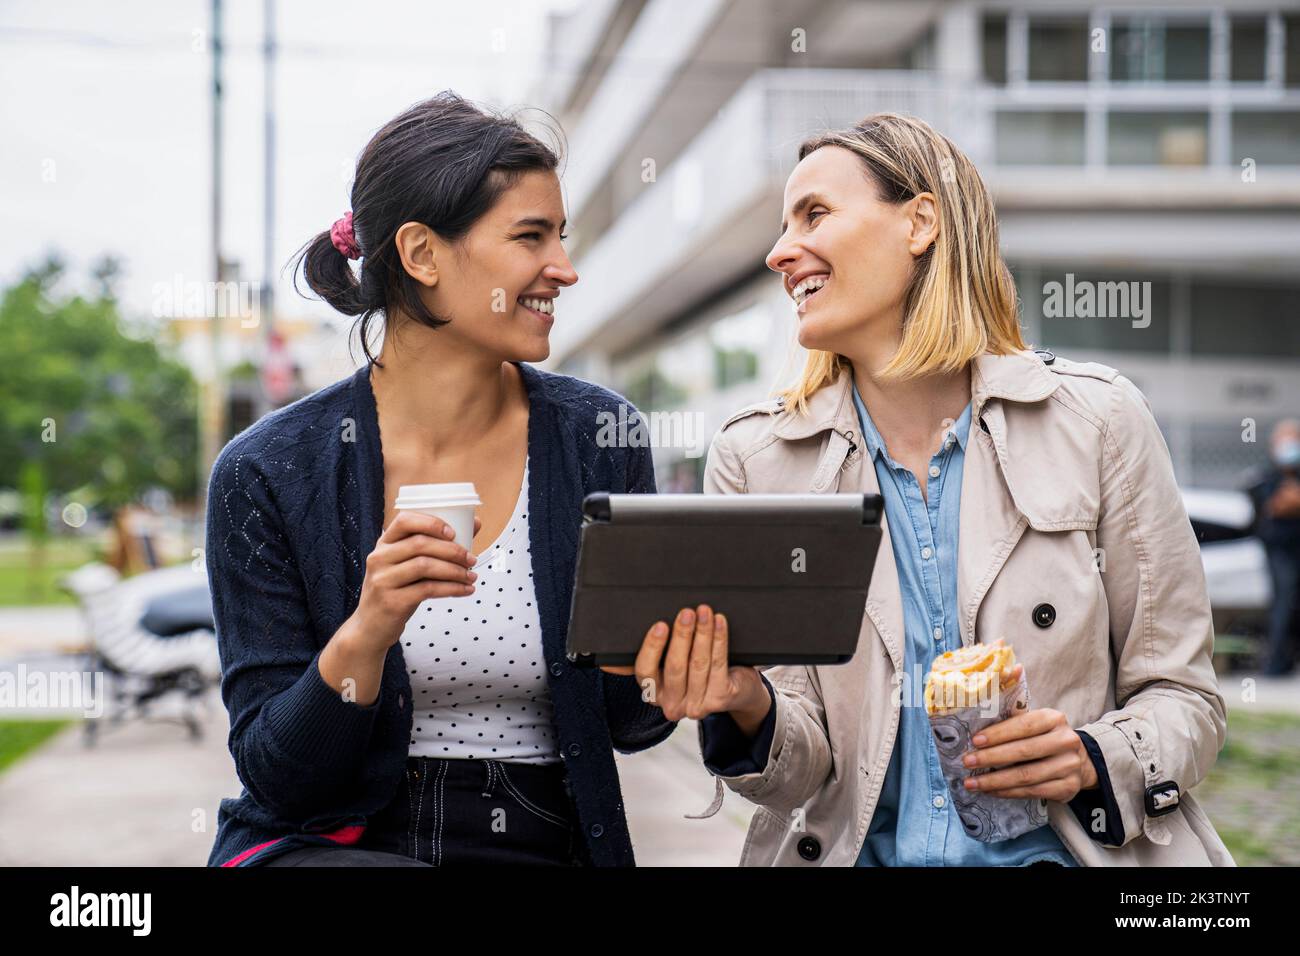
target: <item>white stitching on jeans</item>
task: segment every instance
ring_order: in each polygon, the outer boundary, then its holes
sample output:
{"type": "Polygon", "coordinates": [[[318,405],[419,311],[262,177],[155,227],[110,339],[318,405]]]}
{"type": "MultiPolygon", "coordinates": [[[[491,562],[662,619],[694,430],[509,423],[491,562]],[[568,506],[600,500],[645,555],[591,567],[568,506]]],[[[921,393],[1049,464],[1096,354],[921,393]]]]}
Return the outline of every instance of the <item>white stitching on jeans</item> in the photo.
{"type": "Polygon", "coordinates": [[[413,844],[412,835],[412,822],[415,815],[415,811],[412,800],[413,796],[413,788],[411,787],[410,768],[408,767],[404,770],[405,788],[408,800],[408,827],[407,842],[404,849],[407,855],[411,857],[413,844]]]}
{"type": "Polygon", "coordinates": [[[445,805],[443,797],[445,789],[445,780],[449,764],[444,760],[439,767],[439,775],[435,792],[435,831],[431,840],[431,855],[436,853],[432,861],[434,865],[441,865],[442,837],[443,820],[445,811],[445,805]],[[433,847],[436,841],[436,851],[433,847]]]}
{"type": "Polygon", "coordinates": [[[418,835],[419,819],[421,814],[424,788],[427,776],[427,773],[420,775],[421,789],[416,804],[415,823],[413,843],[415,850],[415,859],[419,861],[418,850],[418,835]]]}
{"type": "Polygon", "coordinates": [[[568,827],[568,821],[539,807],[527,800],[510,779],[503,763],[500,769],[501,781],[506,790],[526,808],[531,810],[540,817],[559,826],[568,827]]]}

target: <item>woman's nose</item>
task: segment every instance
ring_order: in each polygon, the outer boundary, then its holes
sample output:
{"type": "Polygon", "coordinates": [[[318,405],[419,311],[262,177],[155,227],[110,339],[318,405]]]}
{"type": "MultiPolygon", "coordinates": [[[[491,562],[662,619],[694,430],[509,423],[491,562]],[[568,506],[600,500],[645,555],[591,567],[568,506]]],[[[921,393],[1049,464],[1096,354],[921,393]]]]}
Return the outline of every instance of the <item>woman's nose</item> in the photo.
{"type": "Polygon", "coordinates": [[[765,262],[768,268],[777,272],[784,272],[795,257],[792,248],[783,239],[779,239],[767,256],[765,262]]]}
{"type": "Polygon", "coordinates": [[[559,262],[549,265],[544,272],[547,278],[565,286],[574,285],[578,280],[578,276],[567,254],[563,253],[559,262]]]}

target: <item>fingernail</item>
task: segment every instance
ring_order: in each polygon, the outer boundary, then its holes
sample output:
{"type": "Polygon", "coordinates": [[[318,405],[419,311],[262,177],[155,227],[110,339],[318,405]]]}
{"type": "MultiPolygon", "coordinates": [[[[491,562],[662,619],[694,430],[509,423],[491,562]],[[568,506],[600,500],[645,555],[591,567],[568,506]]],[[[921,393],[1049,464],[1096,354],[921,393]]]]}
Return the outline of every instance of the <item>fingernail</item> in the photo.
{"type": "Polygon", "coordinates": [[[701,623],[707,624],[710,619],[710,613],[707,608],[699,611],[699,619],[701,623]]]}
{"type": "Polygon", "coordinates": [[[964,786],[968,789],[978,789],[978,781],[973,778],[968,777],[964,781],[964,786]]]}
{"type": "Polygon", "coordinates": [[[972,767],[976,765],[976,758],[974,754],[966,754],[963,758],[964,765],[968,767],[972,767]]]}
{"type": "Polygon", "coordinates": [[[987,740],[986,736],[982,734],[979,734],[972,738],[972,743],[978,746],[985,744],[987,740]]]}
{"type": "Polygon", "coordinates": [[[468,571],[467,576],[468,580],[473,581],[477,579],[477,574],[472,571],[468,571]]]}
{"type": "Polygon", "coordinates": [[[679,623],[685,625],[690,623],[693,618],[693,612],[688,609],[683,609],[679,614],[678,619],[679,623]]]}
{"type": "Polygon", "coordinates": [[[449,527],[444,527],[443,531],[444,537],[449,538],[449,539],[454,538],[455,534],[454,530],[449,527]]]}
{"type": "Polygon", "coordinates": [[[653,630],[654,637],[662,637],[666,635],[668,629],[666,624],[663,621],[655,623],[653,630]]]}

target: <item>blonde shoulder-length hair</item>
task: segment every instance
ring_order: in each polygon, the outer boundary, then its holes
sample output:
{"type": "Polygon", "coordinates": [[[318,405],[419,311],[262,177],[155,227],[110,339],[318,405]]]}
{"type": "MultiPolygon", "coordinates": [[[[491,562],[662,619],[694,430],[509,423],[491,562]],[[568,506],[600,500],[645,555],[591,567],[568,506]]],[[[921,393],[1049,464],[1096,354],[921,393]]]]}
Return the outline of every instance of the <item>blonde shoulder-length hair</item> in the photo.
{"type": "MultiPolygon", "coordinates": [[[[824,146],[840,146],[859,156],[883,201],[899,204],[927,191],[936,197],[939,225],[937,240],[917,260],[904,300],[902,340],[896,354],[878,374],[883,379],[901,380],[934,373],[957,371],[983,352],[1003,354],[1027,348],[1019,326],[1014,282],[999,252],[998,229],[993,203],[974,165],[953,143],[922,120],[893,113],[876,113],[848,129],[823,132],[806,140],[799,148],[799,160],[824,146]]],[[[806,414],[808,396],[834,382],[850,362],[843,356],[831,351],[811,350],[799,381],[778,393],[789,407],[806,414]]]]}

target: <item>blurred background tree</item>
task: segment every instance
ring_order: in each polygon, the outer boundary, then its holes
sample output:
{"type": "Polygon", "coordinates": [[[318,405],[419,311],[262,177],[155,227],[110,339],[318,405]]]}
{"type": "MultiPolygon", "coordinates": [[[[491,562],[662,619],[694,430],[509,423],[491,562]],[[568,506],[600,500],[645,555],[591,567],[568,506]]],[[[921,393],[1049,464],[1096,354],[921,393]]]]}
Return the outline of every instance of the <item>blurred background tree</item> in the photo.
{"type": "Polygon", "coordinates": [[[0,363],[0,488],[18,489],[23,498],[23,524],[38,570],[48,532],[45,509],[50,495],[71,496],[84,507],[112,511],[138,500],[148,489],[161,488],[180,500],[196,495],[197,386],[189,369],[160,350],[154,340],[158,333],[144,322],[131,327],[121,316],[113,288],[121,267],[113,257],[105,257],[92,267],[93,288],[89,296],[65,289],[65,266],[52,254],[0,294],[0,337],[5,357],[0,363]]]}

